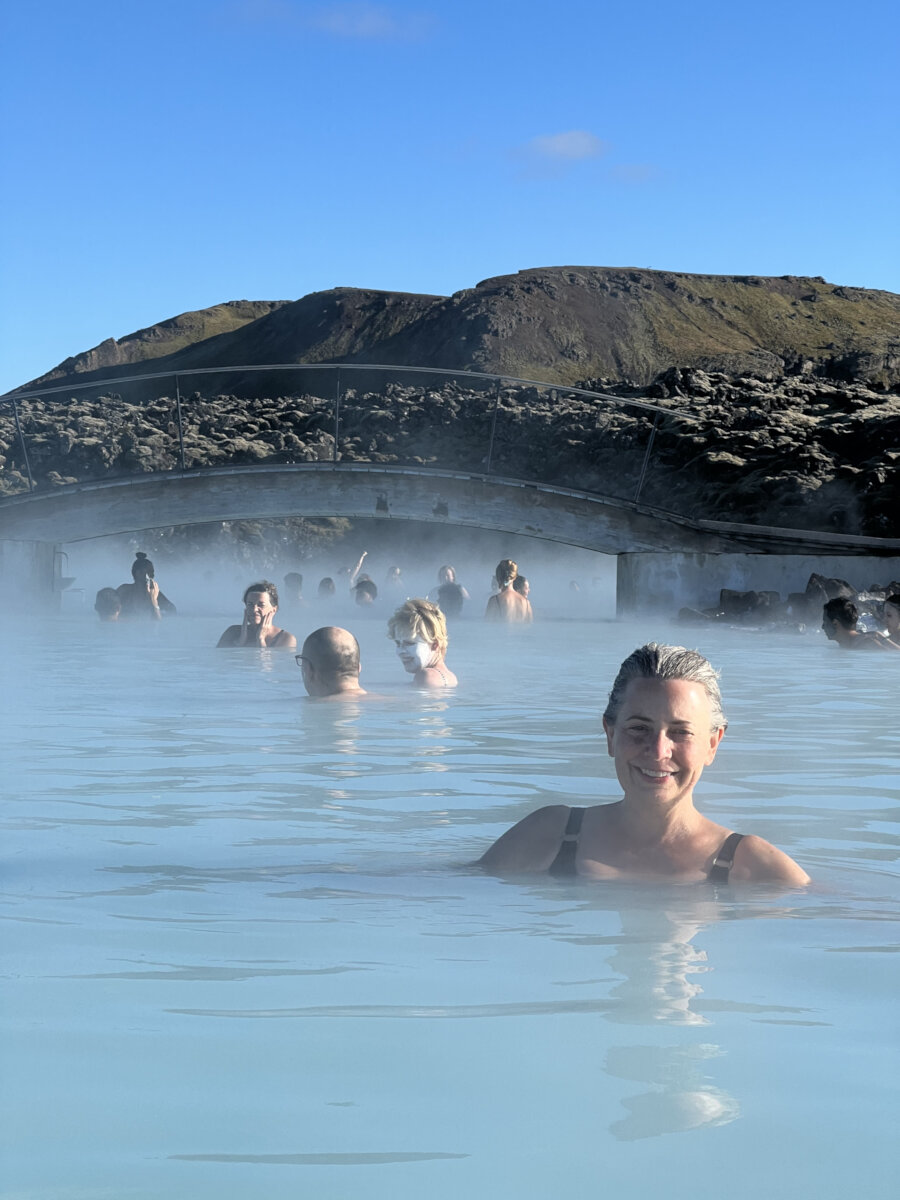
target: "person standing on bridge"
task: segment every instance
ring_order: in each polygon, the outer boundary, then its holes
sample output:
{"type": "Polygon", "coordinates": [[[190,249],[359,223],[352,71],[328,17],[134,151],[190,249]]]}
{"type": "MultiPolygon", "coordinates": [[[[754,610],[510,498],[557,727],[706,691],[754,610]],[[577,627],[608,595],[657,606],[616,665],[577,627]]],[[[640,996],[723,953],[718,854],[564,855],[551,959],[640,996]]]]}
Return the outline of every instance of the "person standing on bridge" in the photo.
{"type": "Polygon", "coordinates": [[[224,632],[217,644],[217,648],[244,646],[259,648],[295,649],[297,644],[294,635],[274,625],[274,618],[278,608],[278,592],[274,583],[264,580],[250,585],[243,594],[244,616],[242,625],[232,625],[224,632]]]}

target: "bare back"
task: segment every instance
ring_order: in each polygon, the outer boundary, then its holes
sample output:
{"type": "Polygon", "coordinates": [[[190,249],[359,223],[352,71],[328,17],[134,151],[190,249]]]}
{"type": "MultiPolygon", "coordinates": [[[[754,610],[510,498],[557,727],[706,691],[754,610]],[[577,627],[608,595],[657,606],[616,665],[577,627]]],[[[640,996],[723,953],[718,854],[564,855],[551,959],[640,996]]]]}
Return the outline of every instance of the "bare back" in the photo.
{"type": "Polygon", "coordinates": [[[511,623],[530,623],[532,619],[532,611],[530,601],[510,586],[505,588],[488,600],[485,616],[486,619],[511,623]]]}

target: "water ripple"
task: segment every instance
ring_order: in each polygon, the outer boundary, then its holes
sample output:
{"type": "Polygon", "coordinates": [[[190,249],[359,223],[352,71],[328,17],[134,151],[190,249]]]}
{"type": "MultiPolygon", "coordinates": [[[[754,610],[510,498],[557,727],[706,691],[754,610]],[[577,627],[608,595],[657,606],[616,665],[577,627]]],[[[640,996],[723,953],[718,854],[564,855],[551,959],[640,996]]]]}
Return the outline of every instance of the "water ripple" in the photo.
{"type": "MultiPolygon", "coordinates": [[[[610,998],[585,1000],[516,1002],[470,1005],[350,1005],[316,1006],[276,1009],[223,1009],[173,1008],[165,1011],[178,1015],[208,1017],[261,1019],[343,1018],[358,1019],[458,1019],[563,1015],[604,1014],[629,1008],[624,1001],[610,998]]],[[[694,1003],[695,1009],[713,1012],[741,1012],[749,1014],[779,1013],[802,1014],[813,1010],[803,1007],[708,1000],[694,1003]]],[[[618,981],[606,978],[606,984],[618,981]]]]}
{"type": "Polygon", "coordinates": [[[429,1152],[376,1152],[330,1153],[264,1154],[179,1154],[167,1156],[171,1160],[198,1162],[312,1166],[357,1166],[393,1164],[469,1158],[469,1154],[433,1151],[429,1152]]]}

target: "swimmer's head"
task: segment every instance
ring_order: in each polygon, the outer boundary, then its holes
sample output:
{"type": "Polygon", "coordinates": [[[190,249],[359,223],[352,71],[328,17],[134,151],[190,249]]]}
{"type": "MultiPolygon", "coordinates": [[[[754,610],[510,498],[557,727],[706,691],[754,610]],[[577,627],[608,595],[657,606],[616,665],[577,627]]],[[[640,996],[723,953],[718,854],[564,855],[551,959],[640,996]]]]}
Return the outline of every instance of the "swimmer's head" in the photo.
{"type": "Polygon", "coordinates": [[[246,589],[243,595],[243,603],[247,606],[249,597],[254,593],[260,593],[265,595],[273,608],[277,608],[279,601],[278,593],[276,585],[270,581],[263,580],[252,584],[246,589]]]}
{"type": "Polygon", "coordinates": [[[521,575],[517,575],[512,584],[514,590],[526,598],[528,598],[530,591],[530,584],[526,577],[521,575]]]}
{"type": "Polygon", "coordinates": [[[99,590],[96,595],[94,607],[101,621],[113,621],[118,620],[121,610],[121,598],[115,589],[107,587],[99,590]]]}
{"type": "Polygon", "coordinates": [[[439,568],[437,577],[439,584],[451,583],[455,582],[456,578],[455,569],[449,565],[444,565],[439,568]]]}
{"type": "Polygon", "coordinates": [[[303,576],[297,572],[290,572],[285,575],[283,580],[287,593],[297,598],[301,595],[303,583],[303,576]]]}
{"type": "Polygon", "coordinates": [[[360,649],[356,638],[347,630],[339,627],[330,626],[317,629],[305,639],[300,653],[295,658],[302,671],[305,688],[310,696],[321,697],[335,694],[343,690],[358,688],[360,671],[360,649]]]}
{"type": "Polygon", "coordinates": [[[361,578],[354,588],[354,594],[356,603],[363,606],[372,604],[377,599],[378,591],[377,586],[370,578],[361,578]]]}
{"type": "Polygon", "coordinates": [[[895,593],[890,595],[885,599],[884,606],[884,620],[889,633],[893,639],[896,639],[900,633],[900,593],[895,593]]]}
{"type": "Polygon", "coordinates": [[[501,590],[513,583],[518,573],[517,565],[513,560],[505,559],[500,561],[495,571],[495,575],[498,585],[501,590]]]}
{"type": "Polygon", "coordinates": [[[334,581],[331,577],[324,577],[319,583],[317,589],[317,593],[320,597],[331,596],[335,594],[336,589],[334,581]]]}
{"type": "Polygon", "coordinates": [[[394,612],[388,623],[388,636],[396,642],[412,640],[420,640],[431,645],[437,644],[437,650],[442,658],[446,652],[448,643],[448,635],[445,617],[440,608],[426,599],[417,598],[408,600],[394,612]]]}
{"type": "Polygon", "coordinates": [[[651,679],[663,681],[681,680],[696,683],[703,687],[709,697],[713,729],[727,728],[727,720],[722,709],[722,701],[718,681],[718,673],[704,656],[697,651],[678,646],[650,643],[637,649],[622,663],[613,685],[603,718],[612,725],[616,722],[629,682],[638,679],[651,679]]]}
{"type": "Polygon", "coordinates": [[[132,564],[131,571],[133,578],[135,582],[143,581],[148,578],[154,578],[154,564],[144,552],[137,552],[134,563],[132,564]]]}
{"type": "Polygon", "coordinates": [[[826,602],[823,608],[823,628],[828,636],[835,624],[848,631],[855,629],[859,615],[859,610],[853,602],[840,596],[826,602]]]}

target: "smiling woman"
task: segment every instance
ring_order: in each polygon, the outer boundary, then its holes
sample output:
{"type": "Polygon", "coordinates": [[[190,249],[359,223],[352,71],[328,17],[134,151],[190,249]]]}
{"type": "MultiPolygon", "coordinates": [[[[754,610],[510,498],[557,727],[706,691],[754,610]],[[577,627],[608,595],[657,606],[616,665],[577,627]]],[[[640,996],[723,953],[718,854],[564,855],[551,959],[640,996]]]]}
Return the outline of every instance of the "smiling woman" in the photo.
{"type": "Polygon", "coordinates": [[[693,805],[693,792],[705,767],[712,764],[726,729],[716,672],[699,652],[651,643],[638,649],[623,662],[612,689],[603,721],[608,750],[624,795],[617,803],[586,808],[553,805],[535,811],[503,835],[479,861],[482,866],[494,872],[546,871],[554,875],[583,875],[598,879],[666,879],[678,882],[778,882],[794,886],[809,883],[809,876],[794,861],[762,838],[735,833],[703,816],[693,805]]]}
{"type": "Polygon", "coordinates": [[[456,687],[458,679],[446,665],[445,656],[448,644],[448,635],[444,615],[438,606],[424,599],[409,599],[393,614],[388,623],[388,636],[395,642],[396,652],[405,670],[413,676],[413,685],[430,688],[456,687]]]}
{"type": "Polygon", "coordinates": [[[275,584],[264,580],[248,587],[243,594],[244,612],[242,624],[230,626],[222,635],[217,644],[218,648],[240,646],[292,649],[296,647],[296,637],[273,623],[278,609],[278,593],[275,584]]]}

